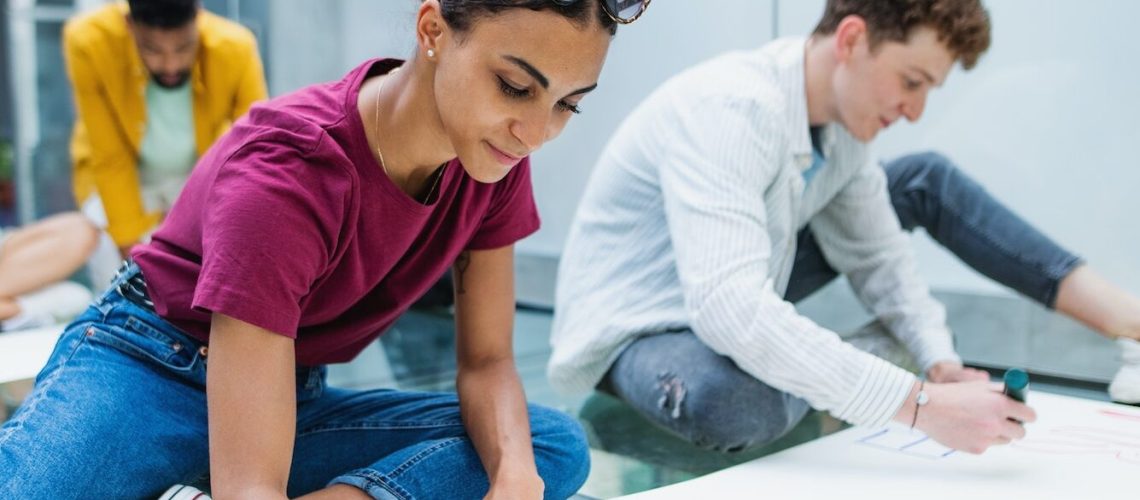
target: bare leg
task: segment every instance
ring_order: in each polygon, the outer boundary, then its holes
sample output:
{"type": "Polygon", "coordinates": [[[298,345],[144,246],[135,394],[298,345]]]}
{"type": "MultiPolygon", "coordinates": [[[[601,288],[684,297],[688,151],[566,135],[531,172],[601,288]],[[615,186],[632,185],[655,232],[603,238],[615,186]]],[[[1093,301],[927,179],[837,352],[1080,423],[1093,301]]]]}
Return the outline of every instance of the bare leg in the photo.
{"type": "Polygon", "coordinates": [[[1140,336],[1140,299],[1109,282],[1085,264],[1076,268],[1060,282],[1056,306],[1057,310],[1081,322],[1109,338],[1116,338],[1121,350],[1122,365],[1109,386],[1109,393],[1113,400],[1133,404],[1140,403],[1140,343],[1136,343],[1140,336]]]}
{"type": "MultiPolygon", "coordinates": [[[[941,155],[919,154],[901,158],[885,165],[892,202],[903,228],[923,227],[937,241],[977,271],[1045,306],[1071,317],[1109,338],[1118,338],[1123,363],[1110,388],[1110,394],[1118,401],[1140,403],[1140,341],[1140,299],[1108,281],[1003,205],[941,155]]],[[[809,291],[831,279],[825,274],[797,273],[800,268],[829,270],[812,238],[801,238],[800,249],[815,249],[815,266],[802,265],[798,254],[789,293],[807,282],[809,291]],[[818,279],[796,279],[805,276],[818,279]]]]}
{"type": "Polygon", "coordinates": [[[4,298],[0,298],[0,320],[4,320],[12,317],[18,314],[21,310],[20,306],[14,299],[4,298]]]}
{"type": "Polygon", "coordinates": [[[15,305],[12,299],[66,278],[80,267],[93,250],[98,236],[97,230],[88,220],[78,213],[68,213],[50,217],[14,231],[8,235],[0,249],[0,320],[18,312],[18,307],[13,311],[9,305],[15,305]]]}
{"type": "Polygon", "coordinates": [[[1109,338],[1128,338],[1140,341],[1140,299],[1110,282],[1086,265],[1080,265],[1060,282],[1057,300],[1055,305],[1057,310],[1077,320],[1109,338]]]}

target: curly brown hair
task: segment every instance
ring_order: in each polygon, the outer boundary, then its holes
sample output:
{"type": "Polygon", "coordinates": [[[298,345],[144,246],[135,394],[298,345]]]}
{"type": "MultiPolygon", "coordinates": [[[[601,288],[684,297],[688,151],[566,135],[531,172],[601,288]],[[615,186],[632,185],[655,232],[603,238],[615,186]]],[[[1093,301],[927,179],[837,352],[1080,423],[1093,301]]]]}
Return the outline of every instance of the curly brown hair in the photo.
{"type": "Polygon", "coordinates": [[[870,43],[873,49],[885,41],[905,43],[914,29],[921,26],[927,26],[936,30],[939,41],[944,43],[967,70],[973,68],[981,56],[989,47],[991,40],[990,16],[979,0],[828,0],[823,16],[812,35],[824,36],[834,34],[843,18],[852,15],[860,16],[867,24],[870,43]]]}

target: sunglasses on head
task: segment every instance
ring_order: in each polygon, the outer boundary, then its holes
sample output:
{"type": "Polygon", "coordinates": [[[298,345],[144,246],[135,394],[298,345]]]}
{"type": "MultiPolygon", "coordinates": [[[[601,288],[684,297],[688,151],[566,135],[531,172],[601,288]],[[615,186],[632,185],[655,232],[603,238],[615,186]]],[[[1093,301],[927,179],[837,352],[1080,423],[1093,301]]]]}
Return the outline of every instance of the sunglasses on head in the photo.
{"type": "MultiPolygon", "coordinates": [[[[652,0],[602,0],[603,9],[609,17],[619,24],[629,24],[637,20],[645,11],[652,0]]],[[[551,0],[555,3],[561,5],[570,5],[582,0],[551,0]]]]}

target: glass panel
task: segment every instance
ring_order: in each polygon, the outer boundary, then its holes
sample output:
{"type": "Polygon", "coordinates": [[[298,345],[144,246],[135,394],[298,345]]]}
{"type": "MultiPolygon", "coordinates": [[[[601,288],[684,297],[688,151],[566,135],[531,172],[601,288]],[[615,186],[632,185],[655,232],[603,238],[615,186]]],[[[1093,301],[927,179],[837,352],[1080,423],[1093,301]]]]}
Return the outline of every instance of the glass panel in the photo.
{"type": "Polygon", "coordinates": [[[6,1],[0,0],[0,40],[4,41],[3,48],[0,52],[0,227],[13,226],[16,222],[16,210],[14,196],[13,172],[14,168],[12,146],[13,142],[12,115],[12,102],[9,55],[7,48],[8,34],[8,6],[6,1]]]}
{"type": "Polygon", "coordinates": [[[238,3],[239,22],[251,30],[258,41],[258,48],[263,64],[263,69],[267,78],[271,70],[270,66],[271,62],[269,55],[269,38],[272,30],[269,21],[269,0],[230,0],[238,3]]]}
{"type": "Polygon", "coordinates": [[[3,41],[3,50],[0,50],[0,141],[11,142],[12,125],[11,102],[12,98],[10,84],[10,77],[8,41],[8,6],[6,0],[0,0],[0,41],[3,41]]]}
{"type": "MultiPolygon", "coordinates": [[[[69,144],[74,115],[70,84],[66,74],[62,53],[61,31],[66,11],[55,10],[60,15],[38,16],[49,11],[37,11],[34,27],[35,111],[38,122],[38,141],[30,147],[30,181],[31,192],[20,192],[18,196],[31,198],[31,217],[38,218],[54,213],[75,208],[71,185],[71,167],[69,144]]],[[[259,39],[259,48],[265,57],[269,5],[267,0],[204,0],[203,5],[209,10],[223,16],[238,15],[239,21],[250,28],[259,39]]],[[[13,66],[6,49],[0,56],[0,100],[0,144],[15,142],[12,136],[15,118],[10,110],[11,91],[8,87],[13,66]]],[[[11,197],[12,176],[3,161],[3,146],[0,145],[0,226],[17,223],[18,211],[11,197]]],[[[74,5],[73,0],[35,0],[36,8],[69,9],[74,5]]],[[[0,36],[8,43],[7,20],[9,0],[0,0],[0,36]]]]}
{"type": "Polygon", "coordinates": [[[33,197],[35,201],[35,217],[40,218],[46,215],[75,208],[71,185],[71,168],[69,152],[69,143],[74,117],[71,100],[71,92],[63,61],[61,36],[63,23],[52,21],[36,23],[36,56],[38,99],[36,105],[39,121],[40,140],[32,152],[33,197]]]}

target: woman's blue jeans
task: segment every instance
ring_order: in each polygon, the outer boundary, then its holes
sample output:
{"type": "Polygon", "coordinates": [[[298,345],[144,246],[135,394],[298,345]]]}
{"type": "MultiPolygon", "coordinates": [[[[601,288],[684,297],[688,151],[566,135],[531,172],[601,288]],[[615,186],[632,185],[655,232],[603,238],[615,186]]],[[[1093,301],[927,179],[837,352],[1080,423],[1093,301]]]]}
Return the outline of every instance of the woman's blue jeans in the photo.
{"type": "MultiPolygon", "coordinates": [[[[154,498],[172,484],[202,482],[209,468],[205,382],[209,355],[200,343],[118,292],[117,285],[138,268],[132,268],[63,333],[48,363],[37,378],[35,388],[12,419],[0,427],[0,499],[154,498]]],[[[339,482],[359,487],[376,498],[482,498],[489,482],[482,464],[464,429],[456,394],[387,390],[353,391],[325,386],[325,367],[296,368],[297,428],[288,492],[292,497],[339,482]]],[[[571,416],[531,404],[529,413],[535,458],[549,498],[568,498],[583,484],[589,469],[588,449],[582,429],[571,416]]]]}

